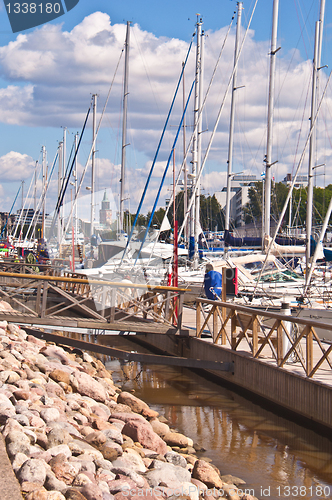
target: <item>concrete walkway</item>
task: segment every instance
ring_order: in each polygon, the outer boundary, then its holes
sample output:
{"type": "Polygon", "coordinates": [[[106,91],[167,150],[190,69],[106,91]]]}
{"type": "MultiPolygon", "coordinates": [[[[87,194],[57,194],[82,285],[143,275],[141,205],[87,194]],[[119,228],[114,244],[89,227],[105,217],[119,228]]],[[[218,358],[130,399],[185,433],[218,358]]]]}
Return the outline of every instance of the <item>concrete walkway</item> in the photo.
{"type": "Polygon", "coordinates": [[[0,434],[0,496],[1,500],[23,500],[21,493],[19,482],[16,478],[6,451],[5,443],[2,434],[0,434]]]}

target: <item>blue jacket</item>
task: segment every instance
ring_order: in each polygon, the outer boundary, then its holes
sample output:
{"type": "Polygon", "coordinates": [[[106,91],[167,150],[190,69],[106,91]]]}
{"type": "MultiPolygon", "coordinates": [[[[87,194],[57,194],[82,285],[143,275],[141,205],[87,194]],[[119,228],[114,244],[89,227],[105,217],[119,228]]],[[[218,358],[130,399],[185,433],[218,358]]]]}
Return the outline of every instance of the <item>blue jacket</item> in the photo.
{"type": "Polygon", "coordinates": [[[205,293],[207,298],[211,300],[216,300],[220,297],[221,293],[222,283],[222,274],[217,271],[212,270],[205,274],[204,281],[204,287],[205,293]]]}

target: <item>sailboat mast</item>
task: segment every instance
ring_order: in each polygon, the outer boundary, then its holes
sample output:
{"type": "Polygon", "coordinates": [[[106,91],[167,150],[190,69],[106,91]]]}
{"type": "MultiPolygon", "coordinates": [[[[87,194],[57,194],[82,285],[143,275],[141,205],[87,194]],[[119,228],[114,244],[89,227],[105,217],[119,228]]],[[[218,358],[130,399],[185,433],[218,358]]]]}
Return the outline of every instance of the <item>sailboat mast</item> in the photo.
{"type": "MultiPolygon", "coordinates": [[[[237,7],[237,23],[235,45],[234,63],[233,84],[232,88],[231,109],[230,120],[229,143],[228,153],[227,170],[227,187],[226,202],[225,225],[225,232],[230,230],[230,210],[231,188],[231,181],[233,166],[233,154],[234,132],[235,110],[235,95],[237,80],[237,71],[239,48],[239,44],[241,25],[241,19],[243,6],[243,2],[238,2],[237,7]]],[[[224,254],[226,258],[228,251],[228,246],[225,242],[224,249],[224,254]]]]}
{"type": "MultiPolygon", "coordinates": [[[[45,146],[42,146],[42,179],[43,177],[42,186],[42,193],[44,193],[46,188],[46,150],[45,146]]],[[[42,220],[41,237],[44,238],[45,224],[45,211],[46,199],[46,195],[44,195],[42,211],[42,220]]]]}
{"type": "MultiPolygon", "coordinates": [[[[186,126],[185,115],[183,118],[183,153],[184,157],[183,164],[184,188],[184,215],[187,211],[188,199],[187,171],[186,152],[186,126]]],[[[182,97],[183,99],[183,109],[184,111],[186,102],[185,91],[185,73],[184,62],[182,63],[183,71],[183,89],[182,87],[183,93],[182,97]]],[[[187,247],[188,239],[188,225],[186,224],[184,231],[184,239],[185,247],[187,247]]]]}
{"type": "Polygon", "coordinates": [[[273,11],[272,32],[271,41],[270,64],[269,90],[268,113],[267,136],[267,150],[265,160],[266,165],[265,170],[265,214],[262,215],[262,220],[264,216],[264,233],[266,236],[270,236],[270,217],[271,195],[271,177],[272,155],[272,140],[274,103],[275,81],[276,54],[279,49],[277,49],[277,34],[278,14],[279,0],[274,0],[273,5],[273,11]]]}
{"type": "Polygon", "coordinates": [[[77,198],[78,192],[78,140],[79,136],[77,132],[75,135],[75,150],[76,154],[75,159],[75,172],[74,176],[75,192],[75,245],[77,245],[78,241],[78,202],[77,198]]]}
{"type": "MultiPolygon", "coordinates": [[[[192,145],[192,190],[197,180],[196,175],[199,170],[198,167],[200,143],[200,138],[199,127],[201,129],[201,115],[199,114],[200,102],[201,68],[202,70],[201,61],[201,49],[202,29],[201,31],[202,24],[201,19],[199,19],[200,14],[197,14],[196,33],[197,38],[196,55],[195,87],[194,104],[194,133],[192,145]]],[[[199,213],[199,205],[197,208],[197,204],[199,199],[199,187],[197,187],[194,203],[192,204],[190,216],[190,239],[189,252],[193,263],[193,267],[196,268],[198,263],[198,228],[199,220],[196,220],[197,210],[199,213]]]]}
{"type": "Polygon", "coordinates": [[[127,21],[127,25],[125,45],[125,58],[124,81],[123,108],[122,138],[122,146],[121,167],[120,190],[120,207],[119,214],[120,234],[123,229],[124,219],[124,212],[125,190],[125,169],[126,157],[127,135],[127,111],[128,89],[129,56],[130,27],[130,23],[131,22],[127,21]]]}
{"type": "MultiPolygon", "coordinates": [[[[63,142],[60,142],[58,148],[59,152],[58,157],[58,199],[60,198],[62,185],[62,175],[63,168],[62,170],[63,154],[62,155],[63,147],[63,142]]],[[[58,213],[58,217],[57,236],[57,240],[59,251],[60,253],[60,248],[62,236],[62,225],[61,208],[58,213]]]]}
{"type": "Polygon", "coordinates": [[[97,102],[97,94],[93,94],[93,135],[92,139],[93,143],[92,160],[91,183],[91,211],[90,222],[91,220],[90,229],[90,236],[94,235],[94,230],[95,208],[95,165],[96,143],[96,124],[97,102]]]}
{"type": "MultiPolygon", "coordinates": [[[[312,223],[313,205],[314,159],[315,138],[313,133],[311,133],[309,147],[308,181],[307,202],[306,227],[306,285],[309,285],[309,275],[311,243],[312,223]]],[[[315,31],[315,42],[312,75],[312,87],[311,110],[310,130],[311,132],[314,126],[313,119],[316,113],[317,103],[317,96],[318,70],[320,66],[321,49],[322,41],[323,24],[325,8],[325,0],[321,0],[320,7],[320,19],[316,22],[315,31]]]]}

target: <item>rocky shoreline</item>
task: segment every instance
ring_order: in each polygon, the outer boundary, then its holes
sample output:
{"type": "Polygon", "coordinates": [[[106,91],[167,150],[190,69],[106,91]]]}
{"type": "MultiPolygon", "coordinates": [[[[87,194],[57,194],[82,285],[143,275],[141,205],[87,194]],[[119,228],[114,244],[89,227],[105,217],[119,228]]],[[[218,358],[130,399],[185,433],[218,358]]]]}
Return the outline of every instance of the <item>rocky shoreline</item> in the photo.
{"type": "Polygon", "coordinates": [[[29,335],[17,325],[2,321],[0,325],[0,427],[13,470],[20,485],[22,496],[27,500],[140,500],[196,500],[226,498],[233,500],[251,500],[255,499],[245,487],[244,481],[233,476],[222,476],[216,467],[196,455],[198,449],[190,438],[170,429],[165,418],[154,411],[144,402],[128,392],[123,392],[113,382],[111,374],[99,359],[75,349],[57,346],[29,335]]]}

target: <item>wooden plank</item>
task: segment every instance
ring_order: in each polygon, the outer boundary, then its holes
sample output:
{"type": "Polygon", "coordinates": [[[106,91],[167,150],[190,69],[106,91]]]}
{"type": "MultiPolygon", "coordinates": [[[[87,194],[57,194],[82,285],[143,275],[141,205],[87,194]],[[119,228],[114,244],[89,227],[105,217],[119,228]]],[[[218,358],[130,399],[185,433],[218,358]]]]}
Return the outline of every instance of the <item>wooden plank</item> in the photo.
{"type": "Polygon", "coordinates": [[[97,344],[79,340],[73,338],[60,335],[46,333],[39,330],[34,330],[28,329],[27,333],[35,336],[38,338],[64,345],[68,345],[88,351],[96,352],[121,359],[127,361],[133,361],[148,364],[169,365],[173,366],[200,369],[205,369],[221,371],[229,371],[234,373],[234,362],[223,362],[195,359],[173,356],[165,356],[161,355],[145,354],[130,352],[97,344]]]}
{"type": "Polygon", "coordinates": [[[196,337],[200,337],[201,335],[201,310],[202,306],[200,302],[197,302],[196,313],[196,337]]]}
{"type": "Polygon", "coordinates": [[[258,350],[258,328],[259,324],[258,322],[257,315],[254,315],[252,321],[252,353],[254,357],[258,350]]]}

